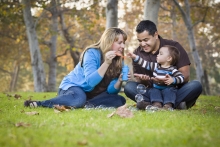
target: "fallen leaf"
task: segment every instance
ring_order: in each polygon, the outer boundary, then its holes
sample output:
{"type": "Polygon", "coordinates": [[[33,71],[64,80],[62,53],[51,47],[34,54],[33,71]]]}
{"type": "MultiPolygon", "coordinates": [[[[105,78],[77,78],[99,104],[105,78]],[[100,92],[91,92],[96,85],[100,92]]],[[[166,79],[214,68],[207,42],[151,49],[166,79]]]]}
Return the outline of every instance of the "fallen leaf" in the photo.
{"type": "Polygon", "coordinates": [[[107,117],[110,118],[115,114],[115,110],[114,112],[110,114],[109,113],[107,117]]]}
{"type": "Polygon", "coordinates": [[[68,106],[60,105],[62,106],[58,105],[54,105],[54,109],[55,109],[54,111],[57,113],[59,113],[55,111],[56,109],[58,111],[63,112],[64,111],[68,111],[72,109],[72,107],[68,106]]]}
{"type": "Polygon", "coordinates": [[[30,124],[22,122],[18,122],[20,123],[16,123],[15,126],[18,127],[29,127],[30,125],[30,124]]]}
{"type": "Polygon", "coordinates": [[[8,94],[5,95],[8,97],[12,97],[12,95],[8,94]]]}
{"type": "Polygon", "coordinates": [[[33,111],[31,112],[25,112],[25,114],[30,115],[39,115],[39,112],[33,111]]]}
{"type": "Polygon", "coordinates": [[[14,98],[19,99],[23,96],[20,96],[22,95],[16,94],[15,93],[14,98]]]}
{"type": "Polygon", "coordinates": [[[133,117],[133,113],[127,108],[127,105],[124,105],[116,109],[116,114],[120,116],[120,117],[129,118],[133,117]]]}
{"type": "Polygon", "coordinates": [[[217,112],[220,112],[220,107],[218,106],[216,106],[215,109],[217,112]]]}
{"type": "Polygon", "coordinates": [[[33,96],[28,96],[28,99],[31,100],[33,96]]]}
{"type": "Polygon", "coordinates": [[[86,140],[81,140],[83,141],[78,141],[77,144],[83,146],[87,145],[88,143],[88,141],[86,140]]]}
{"type": "Polygon", "coordinates": [[[25,113],[25,111],[23,110],[19,111],[22,113],[25,113]]]}
{"type": "Polygon", "coordinates": [[[207,110],[205,109],[203,109],[201,110],[203,114],[206,114],[207,110]]]}
{"type": "Polygon", "coordinates": [[[109,118],[116,114],[120,116],[121,117],[125,118],[129,118],[133,117],[133,113],[127,108],[127,105],[123,105],[123,106],[117,108],[115,112],[112,113],[107,116],[109,118]]]}

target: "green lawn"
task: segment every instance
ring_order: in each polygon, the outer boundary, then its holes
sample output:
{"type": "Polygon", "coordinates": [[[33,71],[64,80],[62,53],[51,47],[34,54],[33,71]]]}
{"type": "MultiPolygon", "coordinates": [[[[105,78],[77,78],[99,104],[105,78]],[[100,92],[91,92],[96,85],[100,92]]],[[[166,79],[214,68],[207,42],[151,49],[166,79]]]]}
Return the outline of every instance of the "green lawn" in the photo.
{"type": "MultiPolygon", "coordinates": [[[[116,115],[110,118],[106,117],[115,110],[114,109],[106,110],[97,109],[93,110],[79,109],[57,113],[53,109],[45,108],[27,108],[23,107],[23,101],[32,97],[33,100],[42,100],[54,97],[56,93],[15,93],[21,96],[21,98],[17,99],[13,97],[14,93],[10,93],[11,97],[10,97],[3,93],[0,93],[0,147],[38,147],[42,146],[49,147],[74,147],[78,146],[97,147],[140,147],[144,146],[149,147],[217,147],[220,143],[220,97],[216,96],[200,96],[196,104],[192,109],[181,111],[162,111],[154,112],[136,111],[132,110],[134,116],[131,118],[122,118],[116,115]],[[31,112],[36,111],[40,115],[28,115],[24,112],[31,112]],[[23,126],[17,126],[20,122],[23,126]]],[[[132,106],[134,103],[127,99],[128,106],[132,106]]]]}

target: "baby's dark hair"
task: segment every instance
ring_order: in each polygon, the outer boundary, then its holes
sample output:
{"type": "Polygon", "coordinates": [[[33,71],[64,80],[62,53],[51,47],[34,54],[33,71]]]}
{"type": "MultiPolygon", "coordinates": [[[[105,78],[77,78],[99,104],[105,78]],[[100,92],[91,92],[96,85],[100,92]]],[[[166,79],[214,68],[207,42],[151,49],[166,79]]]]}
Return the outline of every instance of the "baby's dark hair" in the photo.
{"type": "Polygon", "coordinates": [[[175,65],[178,61],[180,57],[180,53],[178,49],[176,47],[169,45],[165,45],[162,47],[167,47],[169,51],[169,53],[172,58],[172,60],[170,64],[173,65],[175,65]]]}
{"type": "Polygon", "coordinates": [[[137,33],[141,33],[145,31],[148,31],[149,35],[155,36],[154,35],[156,31],[157,33],[157,28],[154,22],[153,22],[149,20],[143,20],[137,25],[136,30],[137,33]]]}

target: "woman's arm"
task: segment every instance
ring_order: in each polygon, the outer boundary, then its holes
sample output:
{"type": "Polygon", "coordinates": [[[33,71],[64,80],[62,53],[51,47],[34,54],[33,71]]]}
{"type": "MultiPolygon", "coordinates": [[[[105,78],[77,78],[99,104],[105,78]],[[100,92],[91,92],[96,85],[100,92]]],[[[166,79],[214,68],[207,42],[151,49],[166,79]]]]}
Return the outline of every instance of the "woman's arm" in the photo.
{"type": "Polygon", "coordinates": [[[106,53],[105,57],[105,61],[101,65],[100,67],[101,59],[100,51],[95,49],[90,49],[86,51],[83,60],[83,66],[85,79],[90,86],[93,87],[94,87],[101,81],[105,74],[108,68],[111,63],[113,58],[116,56],[114,52],[115,51],[110,51],[106,53]]]}

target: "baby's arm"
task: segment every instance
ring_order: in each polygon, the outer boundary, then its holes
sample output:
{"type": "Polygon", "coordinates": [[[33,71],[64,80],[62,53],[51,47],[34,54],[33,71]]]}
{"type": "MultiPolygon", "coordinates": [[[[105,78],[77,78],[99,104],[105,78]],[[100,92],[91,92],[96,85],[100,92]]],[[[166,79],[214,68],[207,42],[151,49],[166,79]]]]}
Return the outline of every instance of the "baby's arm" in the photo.
{"type": "Polygon", "coordinates": [[[132,53],[127,53],[127,56],[133,59],[134,61],[136,58],[138,56],[132,53]]]}
{"type": "Polygon", "coordinates": [[[168,85],[173,84],[180,84],[184,82],[184,78],[183,74],[176,69],[175,68],[172,72],[172,76],[168,75],[166,75],[165,85],[166,84],[168,85]]]}

